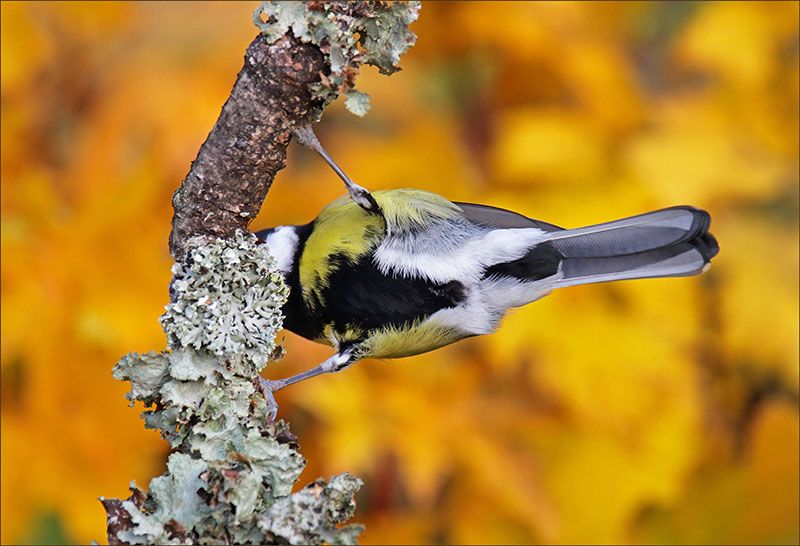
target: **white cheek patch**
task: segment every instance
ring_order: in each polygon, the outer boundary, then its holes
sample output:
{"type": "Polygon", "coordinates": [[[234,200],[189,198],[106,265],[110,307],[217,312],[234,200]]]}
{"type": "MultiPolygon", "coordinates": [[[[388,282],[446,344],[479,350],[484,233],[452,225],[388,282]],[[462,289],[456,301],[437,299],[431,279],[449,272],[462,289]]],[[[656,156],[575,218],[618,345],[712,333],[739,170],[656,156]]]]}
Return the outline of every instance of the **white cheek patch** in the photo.
{"type": "Polygon", "coordinates": [[[299,239],[297,234],[292,226],[282,226],[277,228],[267,236],[266,242],[273,257],[275,258],[277,267],[282,273],[287,273],[291,271],[299,239]]]}

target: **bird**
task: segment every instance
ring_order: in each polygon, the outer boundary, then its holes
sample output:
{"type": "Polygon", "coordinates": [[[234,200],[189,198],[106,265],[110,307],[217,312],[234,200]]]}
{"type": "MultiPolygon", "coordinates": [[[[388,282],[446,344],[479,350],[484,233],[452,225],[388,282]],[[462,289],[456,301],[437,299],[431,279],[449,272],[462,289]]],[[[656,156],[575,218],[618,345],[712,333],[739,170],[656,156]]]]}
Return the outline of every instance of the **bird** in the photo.
{"type": "Polygon", "coordinates": [[[650,278],[691,276],[705,272],[720,248],[710,231],[710,213],[692,206],[674,206],[613,221],[568,230],[512,211],[487,205],[451,201],[433,192],[410,188],[371,192],[351,181],[321,147],[312,132],[299,140],[319,152],[343,180],[350,194],[327,205],[312,222],[301,225],[282,225],[254,233],[268,247],[290,290],[284,308],[284,328],[303,337],[332,346],[335,353],[318,366],[288,378],[273,380],[261,379],[261,389],[267,399],[271,420],[278,414],[273,393],[292,384],[325,373],[338,372],[365,358],[397,358],[425,353],[466,338],[493,333],[509,310],[532,303],[557,289],[584,284],[650,278]]]}

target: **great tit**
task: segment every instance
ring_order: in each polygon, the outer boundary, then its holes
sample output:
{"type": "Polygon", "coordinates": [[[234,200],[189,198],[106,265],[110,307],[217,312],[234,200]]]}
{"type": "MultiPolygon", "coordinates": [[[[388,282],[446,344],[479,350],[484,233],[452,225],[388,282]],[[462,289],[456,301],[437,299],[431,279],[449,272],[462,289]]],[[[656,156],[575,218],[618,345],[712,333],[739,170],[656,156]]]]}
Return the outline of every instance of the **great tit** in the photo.
{"type": "MultiPolygon", "coordinates": [[[[344,179],[351,196],[332,202],[309,224],[281,226],[255,233],[267,244],[291,291],[284,308],[285,328],[305,338],[332,345],[336,353],[315,368],[288,378],[263,382],[262,389],[270,405],[272,419],[278,410],[271,393],[291,384],[327,372],[337,372],[364,358],[396,358],[428,352],[465,338],[494,332],[508,310],[536,301],[557,288],[620,280],[697,275],[707,270],[719,247],[709,231],[710,214],[691,206],[675,206],[619,220],[575,229],[566,229],[507,210],[484,205],[450,201],[436,194],[416,189],[397,189],[371,193],[351,182],[336,165],[337,173],[344,179]]],[[[335,165],[312,135],[306,139],[331,165],[335,165]]]]}

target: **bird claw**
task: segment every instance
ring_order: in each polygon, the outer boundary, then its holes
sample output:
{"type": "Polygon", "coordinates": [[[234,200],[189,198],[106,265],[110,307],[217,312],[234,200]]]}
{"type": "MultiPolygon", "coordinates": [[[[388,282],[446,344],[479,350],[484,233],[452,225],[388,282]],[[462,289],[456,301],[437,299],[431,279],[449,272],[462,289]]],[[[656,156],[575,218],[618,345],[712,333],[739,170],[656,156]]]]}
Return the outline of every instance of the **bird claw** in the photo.
{"type": "Polygon", "coordinates": [[[268,421],[270,423],[274,422],[277,416],[278,409],[278,405],[274,396],[273,392],[281,387],[280,382],[267,380],[263,378],[259,377],[259,381],[258,388],[264,397],[267,405],[268,421]]]}
{"type": "Polygon", "coordinates": [[[352,200],[360,206],[364,210],[371,213],[380,213],[380,208],[377,202],[370,192],[366,188],[354,183],[352,183],[347,185],[348,192],[352,200]]]}

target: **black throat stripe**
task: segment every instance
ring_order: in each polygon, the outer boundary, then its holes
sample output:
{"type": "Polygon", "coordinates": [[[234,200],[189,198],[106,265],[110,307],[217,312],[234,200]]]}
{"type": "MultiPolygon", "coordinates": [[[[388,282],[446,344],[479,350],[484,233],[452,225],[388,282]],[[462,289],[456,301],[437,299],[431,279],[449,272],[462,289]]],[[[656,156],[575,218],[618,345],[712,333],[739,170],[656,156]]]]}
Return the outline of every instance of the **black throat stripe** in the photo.
{"type": "MultiPolygon", "coordinates": [[[[286,317],[285,324],[286,328],[306,338],[313,339],[320,337],[326,325],[332,324],[336,332],[343,332],[350,328],[356,328],[365,332],[390,326],[399,327],[423,319],[442,309],[456,306],[466,298],[464,287],[460,282],[434,283],[419,278],[385,275],[374,265],[371,252],[354,263],[350,263],[345,256],[337,255],[329,256],[331,271],[327,284],[321,292],[323,304],[311,309],[304,305],[298,306],[297,297],[302,302],[302,296],[291,297],[285,308],[286,317]]],[[[290,283],[293,294],[301,294],[299,279],[290,283]]]]}

